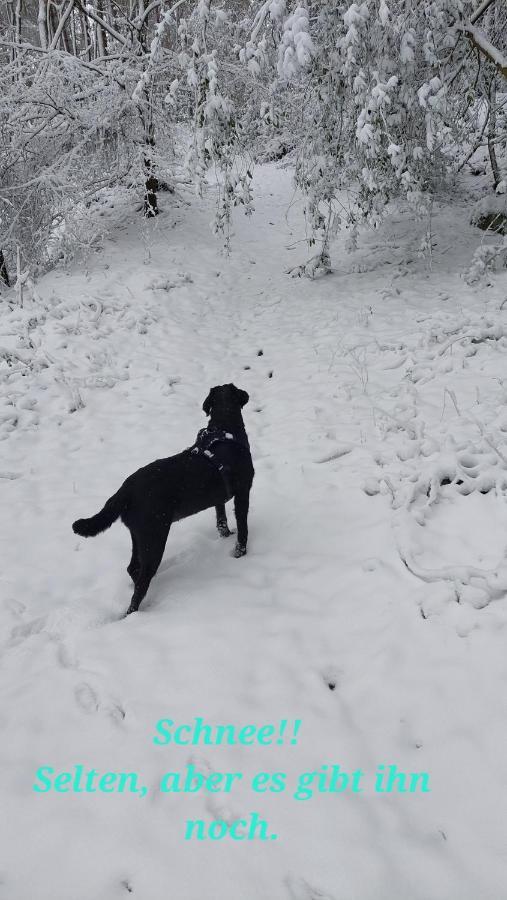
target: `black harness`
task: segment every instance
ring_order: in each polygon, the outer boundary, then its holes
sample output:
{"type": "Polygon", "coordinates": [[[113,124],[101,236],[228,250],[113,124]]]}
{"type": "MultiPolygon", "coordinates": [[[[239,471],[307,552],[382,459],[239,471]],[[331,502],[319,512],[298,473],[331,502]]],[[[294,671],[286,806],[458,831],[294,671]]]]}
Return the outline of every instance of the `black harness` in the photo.
{"type": "Polygon", "coordinates": [[[234,493],[232,489],[230,477],[230,467],[220,462],[213,451],[213,447],[217,444],[232,442],[244,449],[250,451],[248,440],[245,435],[243,439],[224,429],[209,426],[199,431],[194,445],[189,450],[190,454],[203,456],[211,463],[212,463],[222,477],[226,491],[228,497],[232,497],[234,493]]]}

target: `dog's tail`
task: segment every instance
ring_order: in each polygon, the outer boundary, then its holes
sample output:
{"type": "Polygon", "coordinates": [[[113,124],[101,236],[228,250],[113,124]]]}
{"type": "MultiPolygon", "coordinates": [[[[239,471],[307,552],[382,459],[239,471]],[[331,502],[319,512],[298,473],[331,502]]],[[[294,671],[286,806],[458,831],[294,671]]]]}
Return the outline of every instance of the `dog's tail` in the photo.
{"type": "Polygon", "coordinates": [[[90,518],[80,519],[75,521],[72,526],[74,533],[86,537],[94,536],[108,529],[120,515],[125,508],[125,495],[123,485],[116,494],[109,498],[100,512],[90,518]]]}

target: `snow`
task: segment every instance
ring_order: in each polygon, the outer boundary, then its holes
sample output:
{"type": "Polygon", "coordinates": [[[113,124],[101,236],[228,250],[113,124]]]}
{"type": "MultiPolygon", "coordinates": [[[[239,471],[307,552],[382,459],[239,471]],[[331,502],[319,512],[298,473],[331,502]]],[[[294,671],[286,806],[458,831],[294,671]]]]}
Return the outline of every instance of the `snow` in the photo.
{"type": "Polygon", "coordinates": [[[289,79],[296,75],[299,69],[307,66],[310,62],[315,51],[309,31],[308,11],[302,6],[298,6],[290,16],[285,20],[283,37],[278,49],[278,62],[277,66],[279,77],[289,79]]]}
{"type": "Polygon", "coordinates": [[[497,190],[494,194],[490,194],[477,201],[473,208],[471,219],[472,224],[476,224],[482,217],[498,215],[500,221],[503,217],[507,218],[507,198],[502,192],[497,190]]]}
{"type": "Polygon", "coordinates": [[[464,30],[471,40],[473,44],[487,56],[501,72],[504,76],[507,72],[507,59],[500,50],[493,45],[481,29],[472,25],[467,25],[464,30]]]}
{"type": "Polygon", "coordinates": [[[1,766],[3,809],[1,887],[7,900],[112,900],[117,897],[246,900],[457,900],[499,900],[506,882],[507,698],[506,635],[507,461],[505,272],[474,286],[460,278],[480,239],[459,196],[452,206],[434,205],[430,251],[418,252],[426,224],[397,209],[382,229],[367,234],[356,253],[345,252],[346,234],[333,247],[334,272],[318,280],[290,279],[284,273],[304,251],[301,201],[293,196],[290,170],[265,165],[257,178],[255,212],[248,221],[235,211],[231,257],[221,257],[210,231],[211,199],[201,207],[168,199],[160,217],[143,225],[128,204],[115,207],[113,236],[86,262],[55,270],[37,283],[38,301],[27,290],[21,310],[14,294],[0,324],[2,601],[1,766]],[[73,519],[95,513],[129,473],[151,460],[189,447],[205,422],[201,406],[210,386],[232,381],[251,394],[244,413],[256,471],[251,501],[249,553],[243,560],[231,559],[232,543],[217,537],[212,510],[177,524],[170,533],[164,560],[139,613],[121,620],[130,598],[128,531],[119,525],[87,542],[71,533],[73,519]],[[290,792],[253,794],[247,780],[257,772],[286,772],[291,785],[300,773],[338,764],[346,771],[395,764],[404,771],[429,773],[430,794],[322,793],[298,802],[290,792]],[[301,719],[297,745],[158,747],[152,741],[159,718],[190,724],[199,715],[211,724],[256,725],[301,719]],[[71,772],[75,766],[141,774],[148,794],[36,794],[31,786],[40,765],[71,772]],[[232,822],[255,811],[266,819],[277,841],[184,841],[186,819],[232,822]],[[156,786],[167,771],[183,771],[188,763],[201,773],[243,772],[246,776],[228,793],[162,794],[156,786]]]}

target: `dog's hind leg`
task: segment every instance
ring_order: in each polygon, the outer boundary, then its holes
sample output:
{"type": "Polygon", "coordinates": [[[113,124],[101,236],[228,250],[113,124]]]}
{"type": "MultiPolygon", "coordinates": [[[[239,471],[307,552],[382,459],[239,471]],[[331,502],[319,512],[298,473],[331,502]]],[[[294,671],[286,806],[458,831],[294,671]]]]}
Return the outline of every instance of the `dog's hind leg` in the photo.
{"type": "Polygon", "coordinates": [[[216,515],[216,519],[217,529],[221,537],[227,537],[234,533],[229,529],[226,515],[225,504],[220,504],[215,507],[216,515]]]}
{"type": "Polygon", "coordinates": [[[139,572],[140,565],[137,544],[137,540],[133,532],[131,532],[132,548],[132,554],[130,562],[127,568],[127,571],[131,578],[134,583],[136,582],[139,572]]]}
{"type": "Polygon", "coordinates": [[[237,558],[245,555],[247,551],[248,529],[249,489],[236,493],[234,500],[235,514],[237,526],[237,540],[235,548],[232,555],[237,558]]]}
{"type": "Polygon", "coordinates": [[[134,590],[130,605],[126,613],[128,615],[133,612],[137,611],[148,590],[151,581],[156,573],[161,562],[165,547],[170,526],[164,526],[163,529],[159,529],[145,537],[143,541],[148,541],[148,544],[144,543],[138,537],[136,542],[139,555],[139,567],[134,590]]]}

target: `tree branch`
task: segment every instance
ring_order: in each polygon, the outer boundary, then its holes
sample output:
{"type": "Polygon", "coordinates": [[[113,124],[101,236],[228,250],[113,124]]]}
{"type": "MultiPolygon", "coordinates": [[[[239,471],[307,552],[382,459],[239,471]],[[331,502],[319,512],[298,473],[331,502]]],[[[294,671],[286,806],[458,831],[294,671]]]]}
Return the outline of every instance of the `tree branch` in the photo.
{"type": "Polygon", "coordinates": [[[499,50],[490,42],[486,36],[480,29],[476,28],[472,25],[469,25],[464,28],[464,32],[473,45],[477,48],[477,50],[489,59],[503,76],[507,79],[507,60],[499,50]]]}
{"type": "Polygon", "coordinates": [[[81,2],[81,0],[78,0],[78,4],[86,16],[87,16],[93,20],[103,28],[116,40],[124,46],[127,46],[128,42],[115,28],[96,14],[89,6],[85,7],[81,2]]]}
{"type": "Polygon", "coordinates": [[[67,20],[69,16],[72,11],[74,4],[74,0],[69,0],[67,7],[64,14],[61,18],[56,32],[52,40],[50,45],[49,50],[52,50],[56,48],[61,34],[65,26],[67,20]]]}
{"type": "Polygon", "coordinates": [[[486,11],[496,0],[484,0],[473,14],[470,19],[470,24],[474,25],[476,21],[478,21],[486,11]]]}

